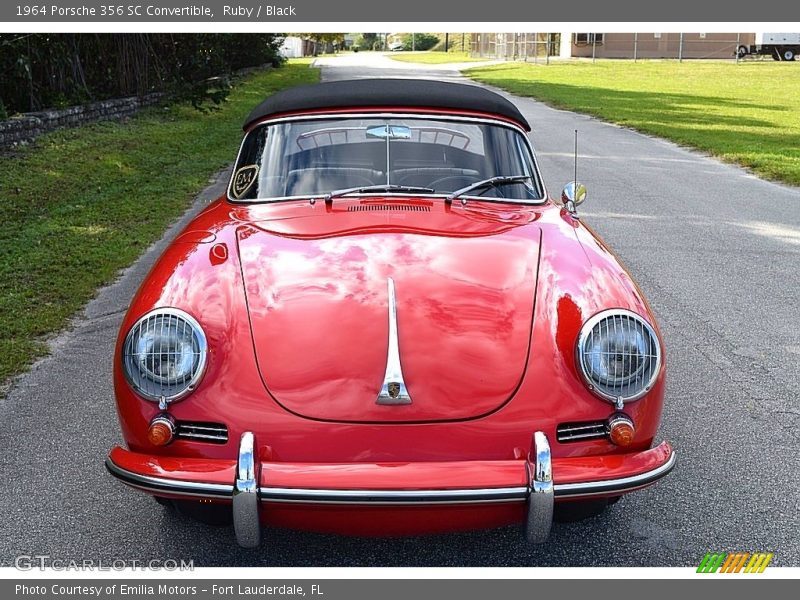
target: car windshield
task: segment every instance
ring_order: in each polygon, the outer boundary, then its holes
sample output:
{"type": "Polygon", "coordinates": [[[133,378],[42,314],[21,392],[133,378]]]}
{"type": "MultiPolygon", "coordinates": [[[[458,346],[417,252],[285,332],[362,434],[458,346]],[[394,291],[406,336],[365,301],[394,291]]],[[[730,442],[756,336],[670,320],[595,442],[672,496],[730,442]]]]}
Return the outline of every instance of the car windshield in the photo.
{"type": "Polygon", "coordinates": [[[509,125],[478,121],[389,117],[378,116],[293,120],[261,125],[246,135],[228,192],[232,199],[244,201],[266,201],[279,198],[324,196],[333,192],[365,187],[387,186],[386,193],[447,195],[483,180],[498,177],[520,177],[516,182],[477,188],[467,195],[522,201],[541,200],[543,194],[530,151],[522,133],[509,125]]]}

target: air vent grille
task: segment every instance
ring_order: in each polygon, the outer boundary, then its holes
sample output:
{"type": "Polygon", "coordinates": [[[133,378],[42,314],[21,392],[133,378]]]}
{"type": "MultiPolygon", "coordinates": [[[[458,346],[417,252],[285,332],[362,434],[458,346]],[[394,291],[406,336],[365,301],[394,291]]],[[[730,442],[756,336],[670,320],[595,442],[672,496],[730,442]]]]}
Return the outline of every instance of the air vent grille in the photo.
{"type": "Polygon", "coordinates": [[[601,439],[607,436],[606,421],[598,421],[596,422],[570,423],[564,423],[557,426],[557,440],[562,443],[574,442],[595,439],[601,439]]]}
{"type": "Polygon", "coordinates": [[[192,422],[178,421],[176,424],[177,431],[176,436],[180,439],[212,443],[225,444],[228,440],[228,431],[226,425],[217,423],[201,422],[192,422]]]}
{"type": "Polygon", "coordinates": [[[413,204],[360,204],[348,206],[347,211],[350,212],[377,211],[399,211],[422,212],[430,212],[430,206],[413,204]]]}

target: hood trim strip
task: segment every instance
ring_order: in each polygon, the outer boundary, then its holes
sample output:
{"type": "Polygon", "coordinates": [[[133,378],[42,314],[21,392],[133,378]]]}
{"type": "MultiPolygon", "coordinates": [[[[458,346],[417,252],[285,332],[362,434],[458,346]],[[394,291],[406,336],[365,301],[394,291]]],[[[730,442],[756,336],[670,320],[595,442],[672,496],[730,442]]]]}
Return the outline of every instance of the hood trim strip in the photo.
{"type": "Polygon", "coordinates": [[[411,404],[412,402],[403,378],[399,349],[396,298],[394,280],[389,276],[388,281],[388,292],[389,334],[386,369],[382,385],[376,400],[376,404],[393,406],[411,404]]]}

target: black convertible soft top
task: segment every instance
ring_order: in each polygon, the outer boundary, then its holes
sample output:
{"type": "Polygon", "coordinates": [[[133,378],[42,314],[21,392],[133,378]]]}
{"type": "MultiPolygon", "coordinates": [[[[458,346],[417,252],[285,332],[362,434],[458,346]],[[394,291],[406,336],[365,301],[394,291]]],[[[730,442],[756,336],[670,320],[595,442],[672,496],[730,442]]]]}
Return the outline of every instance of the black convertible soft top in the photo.
{"type": "Polygon", "coordinates": [[[363,108],[415,108],[465,110],[499,115],[511,119],[530,131],[530,125],[513,103],[496,93],[474,85],[416,79],[357,79],[321,83],[294,87],[272,95],[254,109],[243,124],[246,131],[253,123],[265,118],[281,114],[313,110],[363,108]]]}

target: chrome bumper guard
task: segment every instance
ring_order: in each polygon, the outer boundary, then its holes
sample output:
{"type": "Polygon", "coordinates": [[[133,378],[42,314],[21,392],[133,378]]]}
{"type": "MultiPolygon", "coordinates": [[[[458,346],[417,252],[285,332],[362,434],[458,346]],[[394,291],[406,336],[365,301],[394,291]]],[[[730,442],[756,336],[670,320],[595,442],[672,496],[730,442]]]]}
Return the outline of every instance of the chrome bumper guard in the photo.
{"type": "Polygon", "coordinates": [[[551,528],[555,498],[582,497],[622,493],[646,486],[669,473],[675,465],[675,453],[671,454],[668,461],[657,468],[638,475],[616,479],[575,483],[553,484],[552,461],[548,437],[538,430],[533,436],[531,453],[528,458],[529,486],[475,489],[427,490],[339,490],[263,487],[259,489],[260,467],[254,435],[245,431],[240,441],[235,481],[232,485],[206,484],[149,477],[127,471],[108,459],[106,465],[111,474],[127,484],[145,491],[167,493],[182,496],[232,498],[234,527],[237,541],[242,547],[251,548],[258,546],[261,538],[259,511],[262,501],[322,504],[419,505],[456,504],[526,501],[525,533],[527,540],[532,543],[546,542],[551,528]]]}
{"type": "Polygon", "coordinates": [[[552,479],[552,463],[549,443],[545,434],[538,430],[533,437],[533,446],[528,466],[533,468],[533,472],[530,476],[529,492],[527,499],[527,515],[525,523],[525,535],[528,542],[537,544],[545,542],[549,536],[553,518],[554,500],[554,487],[552,479]]]}
{"type": "Polygon", "coordinates": [[[261,534],[260,528],[258,486],[259,477],[258,468],[260,464],[256,456],[256,447],[253,432],[244,432],[241,437],[238,456],[236,476],[233,488],[232,502],[233,522],[236,538],[239,545],[245,548],[254,548],[260,544],[261,534]]]}

